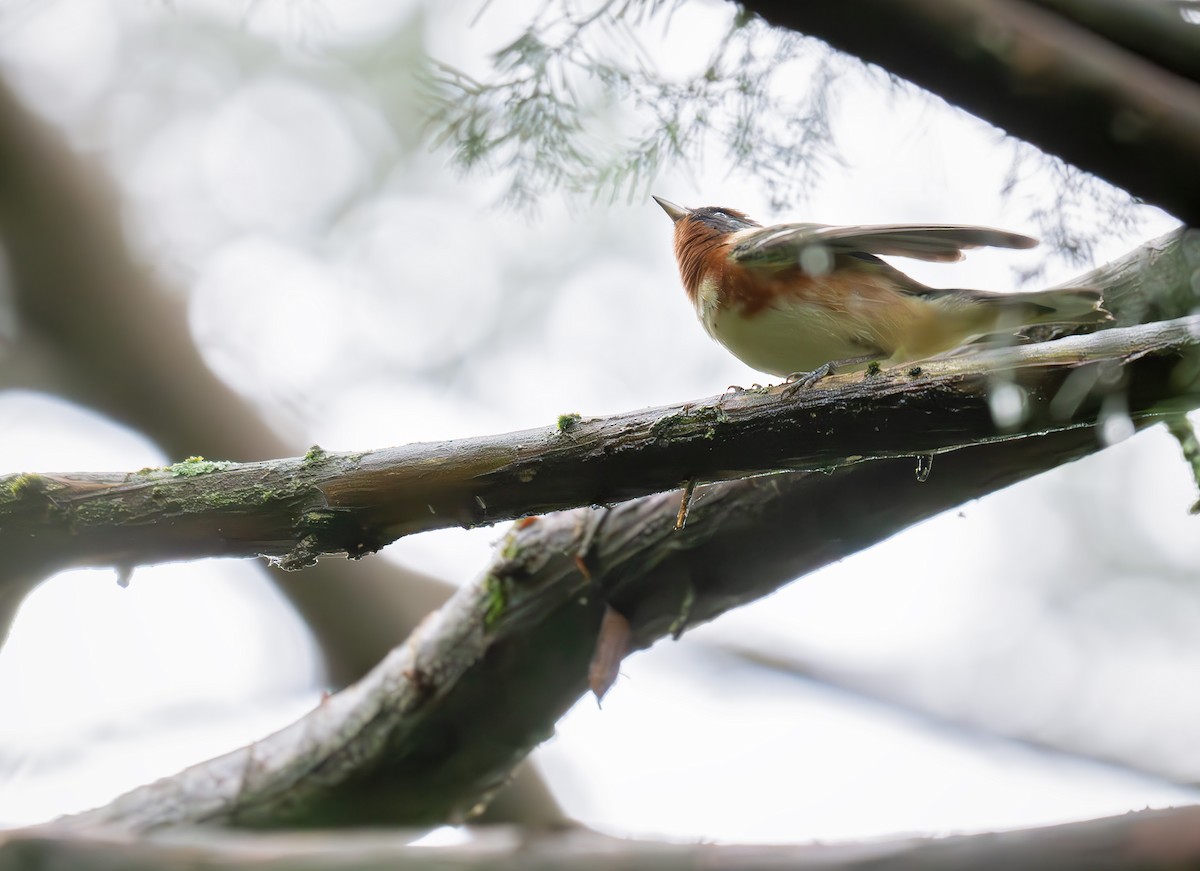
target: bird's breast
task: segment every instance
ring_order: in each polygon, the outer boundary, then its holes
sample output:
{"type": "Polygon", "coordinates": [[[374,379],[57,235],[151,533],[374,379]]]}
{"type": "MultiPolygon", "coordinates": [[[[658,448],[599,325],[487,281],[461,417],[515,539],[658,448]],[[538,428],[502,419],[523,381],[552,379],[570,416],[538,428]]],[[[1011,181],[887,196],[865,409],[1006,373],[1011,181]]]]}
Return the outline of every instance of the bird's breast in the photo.
{"type": "Polygon", "coordinates": [[[886,359],[903,343],[903,338],[919,315],[920,303],[876,276],[838,274],[812,276],[796,272],[790,275],[763,276],[729,274],[705,276],[695,297],[696,313],[708,334],[748,365],[760,371],[779,376],[816,369],[825,363],[874,354],[886,359]]]}
{"type": "Polygon", "coordinates": [[[860,356],[873,350],[870,342],[864,343],[852,325],[848,325],[845,318],[833,315],[829,310],[809,303],[791,301],[784,304],[765,308],[749,314],[736,308],[714,308],[700,318],[708,334],[746,364],[759,371],[782,377],[793,373],[810,371],[828,362],[860,356]]]}

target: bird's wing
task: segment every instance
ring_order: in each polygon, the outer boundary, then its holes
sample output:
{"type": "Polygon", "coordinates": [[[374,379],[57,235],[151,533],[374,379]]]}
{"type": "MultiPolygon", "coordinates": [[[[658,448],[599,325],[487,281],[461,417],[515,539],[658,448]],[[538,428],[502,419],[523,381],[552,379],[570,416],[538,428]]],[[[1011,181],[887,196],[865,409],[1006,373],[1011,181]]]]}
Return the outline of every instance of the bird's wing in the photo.
{"type": "Polygon", "coordinates": [[[744,266],[776,266],[803,263],[805,252],[814,252],[819,263],[822,250],[832,256],[860,254],[900,256],[936,262],[961,261],[964,249],[981,247],[1030,248],[1038,244],[1037,240],[1023,235],[990,228],[966,225],[932,225],[914,224],[835,226],[796,222],[740,232],[730,252],[729,258],[744,266]]]}

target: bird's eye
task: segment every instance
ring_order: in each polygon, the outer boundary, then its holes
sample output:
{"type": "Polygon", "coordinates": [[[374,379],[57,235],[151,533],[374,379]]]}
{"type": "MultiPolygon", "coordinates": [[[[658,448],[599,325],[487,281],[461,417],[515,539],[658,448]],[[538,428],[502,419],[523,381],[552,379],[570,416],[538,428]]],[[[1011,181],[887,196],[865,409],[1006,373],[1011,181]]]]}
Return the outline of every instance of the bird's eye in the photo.
{"type": "Polygon", "coordinates": [[[717,211],[713,213],[713,217],[719,219],[728,220],[730,216],[721,211],[717,211]]]}

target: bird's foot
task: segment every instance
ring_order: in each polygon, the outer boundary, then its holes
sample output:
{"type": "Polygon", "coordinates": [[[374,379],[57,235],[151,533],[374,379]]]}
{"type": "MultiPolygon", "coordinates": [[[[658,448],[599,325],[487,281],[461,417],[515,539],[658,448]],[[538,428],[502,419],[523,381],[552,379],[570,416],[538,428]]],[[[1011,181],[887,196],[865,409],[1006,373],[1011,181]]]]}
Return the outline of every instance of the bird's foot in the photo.
{"type": "Polygon", "coordinates": [[[836,369],[835,364],[830,361],[809,372],[798,372],[788,375],[785,381],[786,385],[781,394],[785,398],[789,399],[802,390],[810,388],[826,377],[835,373],[836,369]]]}
{"type": "Polygon", "coordinates": [[[781,394],[784,398],[791,398],[800,391],[811,387],[828,376],[835,374],[842,369],[868,364],[868,374],[876,374],[879,370],[879,357],[876,353],[842,360],[828,361],[810,372],[800,372],[789,374],[785,380],[786,385],[781,394]]]}

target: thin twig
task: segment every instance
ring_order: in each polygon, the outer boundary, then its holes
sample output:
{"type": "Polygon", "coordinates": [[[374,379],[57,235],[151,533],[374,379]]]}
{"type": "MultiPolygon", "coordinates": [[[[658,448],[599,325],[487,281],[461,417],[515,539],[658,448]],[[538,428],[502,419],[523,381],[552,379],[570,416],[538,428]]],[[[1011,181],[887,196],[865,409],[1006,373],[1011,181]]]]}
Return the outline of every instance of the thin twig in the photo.
{"type": "MultiPolygon", "coordinates": [[[[1184,460],[1188,463],[1194,480],[1200,491],[1200,442],[1197,438],[1195,429],[1185,413],[1168,418],[1167,425],[1169,432],[1176,438],[1181,448],[1184,460]]],[[[1200,498],[1188,509],[1191,514],[1200,514],[1200,498]]]]}
{"type": "Polygon", "coordinates": [[[683,529],[687,519],[696,483],[696,478],[689,478],[683,491],[677,516],[675,527],[676,531],[683,529]]]}

